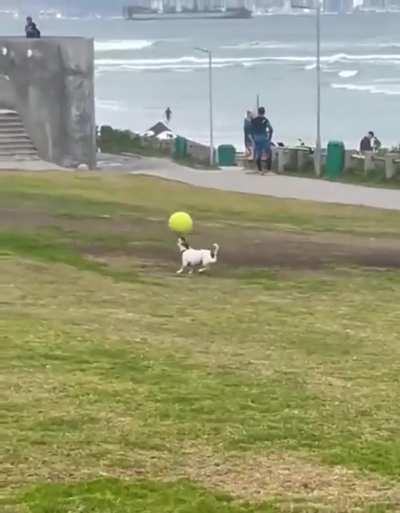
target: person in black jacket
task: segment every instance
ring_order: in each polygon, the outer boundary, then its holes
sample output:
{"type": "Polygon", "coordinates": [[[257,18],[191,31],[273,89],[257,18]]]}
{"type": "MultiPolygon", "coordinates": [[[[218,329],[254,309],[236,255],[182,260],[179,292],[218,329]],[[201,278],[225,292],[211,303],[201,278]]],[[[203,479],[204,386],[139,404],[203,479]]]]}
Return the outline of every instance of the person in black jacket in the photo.
{"type": "Polygon", "coordinates": [[[363,137],[360,143],[360,153],[369,152],[373,151],[374,132],[370,131],[367,135],[363,137]]]}
{"type": "Polygon", "coordinates": [[[258,171],[262,173],[262,159],[265,154],[266,157],[267,170],[270,170],[272,161],[271,156],[271,141],[273,133],[273,129],[269,121],[265,115],[265,107],[259,107],[257,117],[252,118],[251,124],[252,138],[254,142],[254,157],[256,161],[258,171]]]}
{"type": "Polygon", "coordinates": [[[25,33],[27,38],[39,38],[42,36],[41,35],[40,31],[37,26],[33,21],[32,17],[27,17],[26,20],[25,33]]]}

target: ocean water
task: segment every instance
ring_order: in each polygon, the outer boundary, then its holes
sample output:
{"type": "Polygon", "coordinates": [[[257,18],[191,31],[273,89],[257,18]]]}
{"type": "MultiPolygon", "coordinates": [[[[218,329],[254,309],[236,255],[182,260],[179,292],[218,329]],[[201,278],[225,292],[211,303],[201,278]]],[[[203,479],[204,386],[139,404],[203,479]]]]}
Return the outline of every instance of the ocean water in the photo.
{"type": "MultiPolygon", "coordinates": [[[[172,129],[198,141],[208,141],[208,58],[194,49],[200,46],[213,50],[215,137],[217,143],[233,143],[241,148],[243,119],[245,110],[255,108],[257,93],[275,129],[275,140],[293,144],[300,138],[310,144],[315,140],[315,18],[311,15],[291,16],[259,16],[246,20],[140,21],[127,21],[120,19],[68,19],[38,20],[44,35],[78,35],[95,38],[97,122],[141,132],[161,119],[167,106],[173,110],[172,129]]],[[[356,145],[367,130],[374,130],[385,145],[399,144],[400,140],[400,14],[359,14],[350,16],[322,16],[322,140],[341,139],[348,145],[356,145]]],[[[16,35],[23,32],[23,21],[0,17],[2,34],[16,35]]]]}

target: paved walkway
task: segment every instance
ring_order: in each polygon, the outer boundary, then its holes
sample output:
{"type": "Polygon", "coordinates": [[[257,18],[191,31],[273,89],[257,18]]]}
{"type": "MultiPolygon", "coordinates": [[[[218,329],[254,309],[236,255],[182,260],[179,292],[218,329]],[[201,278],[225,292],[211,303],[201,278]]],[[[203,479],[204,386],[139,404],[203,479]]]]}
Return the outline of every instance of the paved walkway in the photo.
{"type": "Polygon", "coordinates": [[[182,182],[196,186],[243,193],[263,195],[281,198],[288,198],[349,205],[354,205],[395,210],[400,210],[400,190],[376,188],[311,179],[271,174],[266,176],[261,176],[242,169],[230,169],[206,171],[183,167],[167,160],[149,158],[143,159],[137,158],[130,161],[127,157],[126,162],[115,163],[122,170],[128,171],[133,174],[144,174],[182,182]]]}
{"type": "MultiPolygon", "coordinates": [[[[192,185],[222,190],[284,198],[307,200],[321,202],[363,206],[395,210],[400,210],[400,190],[375,188],[303,178],[271,174],[266,176],[261,176],[242,169],[235,168],[220,170],[197,170],[181,166],[169,160],[153,158],[143,158],[131,156],[99,155],[99,169],[155,176],[192,185]]],[[[0,169],[15,169],[31,171],[61,170],[63,168],[41,161],[29,161],[25,162],[5,161],[0,161],[0,169]]]]}

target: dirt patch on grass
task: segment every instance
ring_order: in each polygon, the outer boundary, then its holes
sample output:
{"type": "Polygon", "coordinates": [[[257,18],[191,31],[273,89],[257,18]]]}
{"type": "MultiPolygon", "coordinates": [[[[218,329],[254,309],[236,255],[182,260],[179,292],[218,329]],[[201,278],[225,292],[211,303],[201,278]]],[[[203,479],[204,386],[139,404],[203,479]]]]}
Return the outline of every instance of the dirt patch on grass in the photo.
{"type": "Polygon", "coordinates": [[[291,233],[257,232],[248,234],[243,234],[235,240],[228,238],[221,240],[221,258],[223,262],[239,266],[243,265],[266,266],[279,266],[309,269],[333,263],[350,264],[378,267],[400,267],[400,245],[397,241],[389,240],[382,240],[378,241],[348,236],[331,236],[323,234],[307,235],[302,235],[291,233]]]}
{"type": "Polygon", "coordinates": [[[43,482],[54,483],[73,483],[85,480],[92,480],[106,477],[127,479],[132,480],[144,478],[166,480],[172,473],[170,462],[170,455],[159,451],[119,450],[116,445],[112,445],[101,447],[93,447],[93,454],[77,449],[68,449],[56,448],[43,454],[39,451],[30,450],[30,454],[37,457],[25,458],[19,455],[14,462],[8,461],[0,461],[0,465],[2,476],[0,483],[1,489],[9,491],[20,488],[21,484],[32,485],[43,482]],[[96,449],[100,452],[96,455],[96,449]]]}
{"type": "Polygon", "coordinates": [[[307,511],[326,511],[338,513],[345,513],[374,505],[389,505],[397,511],[400,506],[400,486],[376,477],[358,474],[345,468],[325,466],[301,457],[284,453],[263,455],[243,455],[219,459],[205,451],[200,453],[196,451],[188,457],[188,464],[184,471],[185,476],[208,487],[226,492],[237,498],[251,502],[259,502],[277,500],[286,510],[295,511],[294,505],[307,505],[307,511]]]}
{"type": "MultiPolygon", "coordinates": [[[[190,242],[192,246],[197,248],[210,247],[213,242],[218,242],[221,247],[219,262],[230,267],[238,268],[243,267],[278,267],[311,270],[328,265],[358,265],[366,267],[383,268],[400,268],[400,243],[393,240],[381,240],[377,241],[353,237],[344,237],[336,236],[331,238],[327,235],[302,235],[287,233],[264,232],[244,233],[237,229],[231,232],[229,236],[222,231],[211,236],[202,234],[191,237],[190,242]]],[[[141,243],[139,241],[127,244],[124,248],[115,248],[112,253],[116,254],[136,257],[140,259],[148,259],[155,262],[173,262],[179,267],[180,257],[175,245],[175,241],[171,239],[170,243],[164,240],[141,243]]],[[[85,253],[100,256],[111,255],[111,250],[101,244],[93,244],[84,248],[85,253]]]]}

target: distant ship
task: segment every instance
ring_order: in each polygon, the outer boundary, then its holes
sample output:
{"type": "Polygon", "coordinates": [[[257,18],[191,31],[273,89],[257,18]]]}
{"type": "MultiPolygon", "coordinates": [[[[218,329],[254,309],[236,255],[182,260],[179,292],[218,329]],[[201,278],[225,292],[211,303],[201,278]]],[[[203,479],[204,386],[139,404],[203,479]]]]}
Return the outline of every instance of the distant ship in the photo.
{"type": "Polygon", "coordinates": [[[158,19],[167,20],[220,19],[244,19],[252,17],[252,11],[243,5],[236,6],[212,5],[208,2],[200,6],[198,0],[193,0],[192,5],[187,4],[183,5],[179,2],[155,4],[151,1],[149,2],[145,0],[140,3],[136,0],[135,4],[123,7],[123,17],[127,20],[154,20],[158,19]]]}
{"type": "Polygon", "coordinates": [[[61,19],[62,17],[62,13],[54,9],[50,9],[46,10],[41,10],[39,13],[39,17],[42,18],[49,18],[61,19]]]}

